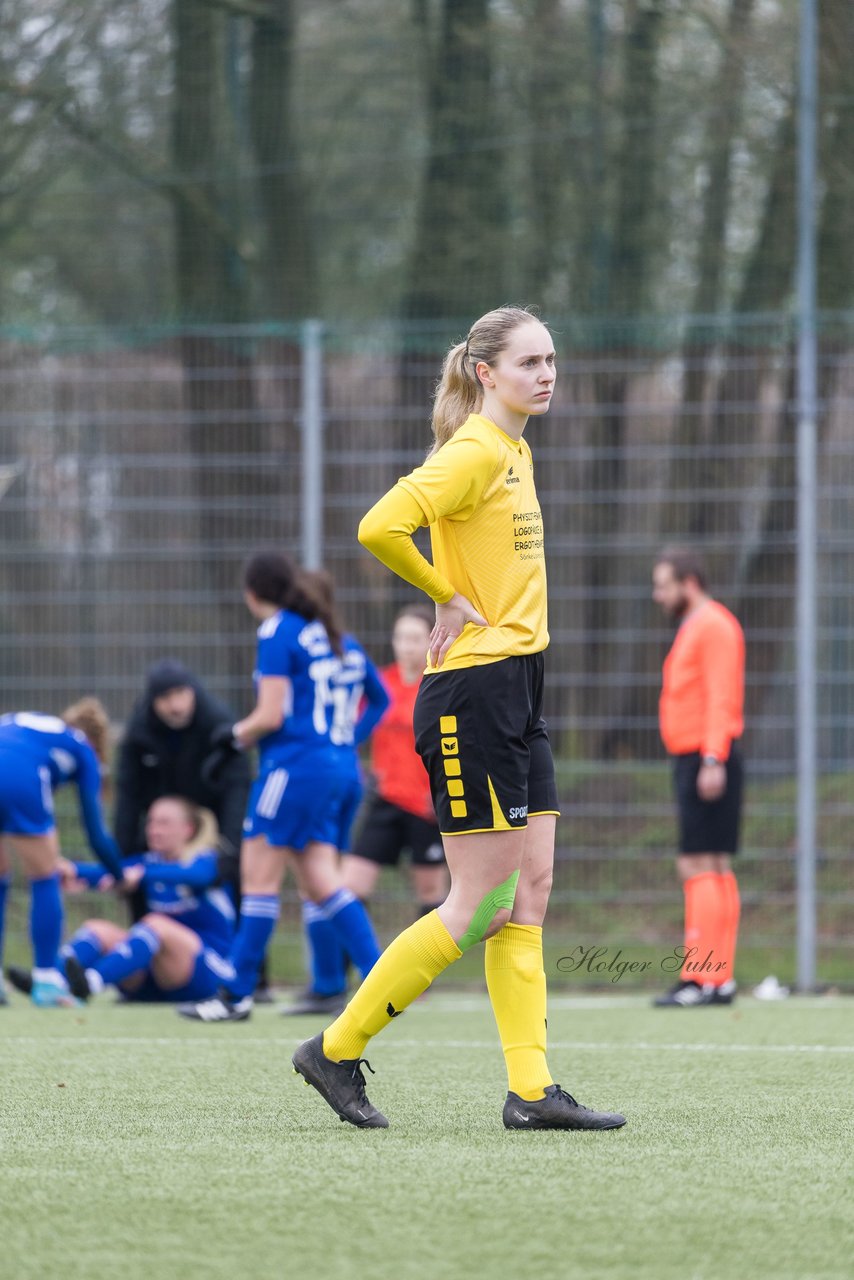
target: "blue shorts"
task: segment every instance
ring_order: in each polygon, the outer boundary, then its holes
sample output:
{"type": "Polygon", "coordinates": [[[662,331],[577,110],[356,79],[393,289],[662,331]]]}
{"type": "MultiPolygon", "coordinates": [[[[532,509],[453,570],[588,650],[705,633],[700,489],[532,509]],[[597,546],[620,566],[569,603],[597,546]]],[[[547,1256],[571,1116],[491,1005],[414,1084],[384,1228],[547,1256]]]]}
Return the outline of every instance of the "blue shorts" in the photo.
{"type": "Polygon", "coordinates": [[[178,988],[165,989],[159,986],[150,972],[146,973],[141,985],[127,992],[120,986],[122,993],[128,1001],[153,1003],[160,1002],[196,1002],[212,998],[222,986],[234,978],[234,969],[231,962],[209,948],[205,947],[197,954],[193,973],[188,983],[178,988]]]}
{"type": "Polygon", "coordinates": [[[347,786],[340,812],[337,836],[333,843],[340,852],[349,852],[351,847],[351,834],[356,815],[361,805],[364,789],[360,778],[352,775],[347,786]]]}
{"type": "Polygon", "coordinates": [[[0,834],[37,835],[46,834],[55,828],[53,797],[49,769],[45,766],[23,770],[19,755],[4,751],[0,756],[0,834]]]}
{"type": "Polygon", "coordinates": [[[244,838],[263,835],[272,846],[291,848],[299,852],[310,842],[331,843],[337,848],[349,792],[352,787],[352,772],[345,773],[327,768],[307,769],[303,761],[289,768],[272,761],[253,784],[243,827],[244,838]]]}

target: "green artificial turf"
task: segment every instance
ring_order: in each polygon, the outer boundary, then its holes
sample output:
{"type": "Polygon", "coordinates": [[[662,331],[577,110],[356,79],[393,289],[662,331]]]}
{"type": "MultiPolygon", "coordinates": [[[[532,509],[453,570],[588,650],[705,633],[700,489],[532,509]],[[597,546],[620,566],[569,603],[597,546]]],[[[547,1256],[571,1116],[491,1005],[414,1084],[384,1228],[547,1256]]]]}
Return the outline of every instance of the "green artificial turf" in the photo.
{"type": "Polygon", "coordinates": [[[482,995],[442,994],[438,987],[370,1046],[369,1095],[391,1118],[388,1131],[358,1131],[342,1124],[289,1069],[292,1047],[319,1028],[315,1021],[286,1019],[263,1007],[247,1023],[209,1026],[181,1021],[169,1008],[115,1006],[108,996],[81,1010],[35,1010],[20,996],[0,1012],[0,1272],[5,1280],[150,1280],[284,1277],[465,1280],[486,1276],[540,1279],[613,1277],[617,1280],[848,1280],[852,1273],[854,1003],[844,998],[807,998],[766,1005],[746,997],[731,1009],[653,1010],[643,997],[554,997],[550,1010],[550,1061],[559,1081],[590,1106],[624,1109],[630,1125],[607,1133],[505,1133],[500,1122],[505,1080],[490,1009],[482,995]]]}

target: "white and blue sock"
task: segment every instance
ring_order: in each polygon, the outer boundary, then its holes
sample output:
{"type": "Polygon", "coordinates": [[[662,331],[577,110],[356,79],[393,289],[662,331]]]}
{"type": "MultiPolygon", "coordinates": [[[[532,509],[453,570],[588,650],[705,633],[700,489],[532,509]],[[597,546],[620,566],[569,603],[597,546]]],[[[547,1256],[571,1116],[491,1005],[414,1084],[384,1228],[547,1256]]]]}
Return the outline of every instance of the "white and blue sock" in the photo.
{"type": "Polygon", "coordinates": [[[318,904],[305,900],[302,905],[303,924],[309,953],[310,986],[313,993],[322,996],[338,995],[346,991],[346,958],[336,929],[318,904]]]}
{"type": "Polygon", "coordinates": [[[263,959],[270,939],[275,930],[280,911],[280,899],[277,895],[244,895],[241,901],[239,926],[230,957],[235,969],[235,979],[228,984],[229,993],[238,1000],[255,992],[263,959]]]}
{"type": "Polygon", "coordinates": [[[364,978],[376,962],[381,953],[377,938],[369,915],[364,905],[350,890],[342,888],[318,904],[325,917],[335,931],[341,946],[364,978]]]}
{"type": "Polygon", "coordinates": [[[55,970],[58,966],[58,955],[63,925],[63,910],[58,873],[47,877],[31,881],[30,933],[34,958],[34,968],[41,970],[55,970]]]}
{"type": "Polygon", "coordinates": [[[84,969],[88,969],[94,966],[103,953],[103,948],[96,934],[83,925],[61,949],[61,957],[73,955],[84,969]]]}
{"type": "Polygon", "coordinates": [[[95,974],[100,977],[102,985],[115,985],[134,974],[149,969],[154,958],[161,946],[161,940],[154,931],[143,923],[135,924],[123,942],[92,965],[87,967],[87,975],[94,990],[99,984],[92,982],[91,975],[95,974]]]}

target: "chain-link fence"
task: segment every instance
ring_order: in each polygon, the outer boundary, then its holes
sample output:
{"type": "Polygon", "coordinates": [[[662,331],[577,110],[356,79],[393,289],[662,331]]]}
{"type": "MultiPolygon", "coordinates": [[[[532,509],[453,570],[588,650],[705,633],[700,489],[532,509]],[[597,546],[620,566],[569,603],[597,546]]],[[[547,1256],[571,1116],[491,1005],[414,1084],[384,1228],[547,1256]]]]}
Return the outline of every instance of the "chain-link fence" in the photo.
{"type": "MultiPolygon", "coordinates": [[[[152,661],[168,653],[183,659],[240,713],[250,706],[254,631],[239,591],[240,566],[253,546],[274,543],[331,568],[346,620],[379,662],[386,660],[393,612],[413,594],[361,550],[354,535],[360,516],[380,493],[421,459],[429,442],[429,401],[443,351],[462,325],[388,325],[361,331],[278,327],[101,334],[68,331],[0,341],[0,586],[0,698],[3,708],[57,711],[81,693],[96,692],[120,727],[152,661]]],[[[740,875],[744,901],[740,971],[792,976],[794,963],[796,744],[794,665],[796,482],[793,338],[789,318],[773,315],[728,322],[672,321],[620,326],[569,321],[553,325],[562,362],[554,407],[528,428],[546,529],[550,592],[548,713],[560,780],[559,861],[547,940],[554,959],[580,944],[622,947],[625,959],[664,954],[678,939],[682,905],[673,870],[675,814],[655,717],[661,667],[672,634],[649,600],[652,560],[663,542],[688,541],[707,555],[713,592],[743,620],[748,641],[747,756],[749,784],[740,875]]],[[[852,815],[854,579],[854,315],[825,316],[822,325],[819,527],[819,976],[823,982],[851,982],[854,875],[847,834],[852,815]]],[[[382,933],[394,932],[408,911],[403,883],[389,877],[374,910],[382,933]]],[[[295,902],[289,899],[281,931],[292,963],[298,955],[295,902]]],[[[23,935],[24,894],[15,893],[15,938],[23,935]]],[[[69,817],[62,828],[69,849],[80,841],[69,817]]]]}

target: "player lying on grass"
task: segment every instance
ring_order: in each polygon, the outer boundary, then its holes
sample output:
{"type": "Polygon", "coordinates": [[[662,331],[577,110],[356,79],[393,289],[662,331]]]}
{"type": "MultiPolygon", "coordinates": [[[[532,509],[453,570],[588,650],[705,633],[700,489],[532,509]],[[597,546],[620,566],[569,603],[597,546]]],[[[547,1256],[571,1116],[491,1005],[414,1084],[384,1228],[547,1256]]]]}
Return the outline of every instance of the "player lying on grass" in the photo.
{"type": "MultiPolygon", "coordinates": [[[[212,995],[233,970],[226,958],[233,940],[236,912],[231,891],[220,883],[220,856],[216,851],[186,852],[199,835],[201,822],[200,810],[181,797],[163,797],[150,807],[145,826],[148,851],[124,860],[124,880],[129,889],[142,888],[149,909],[130,930],[98,917],[88,920],[62,949],[66,977],[73,995],[84,1000],[113,984],[127,999],[137,1001],[170,1001],[204,999],[212,995]]],[[[67,887],[87,885],[104,891],[114,883],[97,865],[62,860],[59,870],[67,887]]]]}
{"type": "MultiPolygon", "coordinates": [[[[9,879],[8,852],[14,854],[31,886],[30,934],[34,967],[25,987],[36,1005],[50,1007],[74,1005],[59,967],[58,952],[63,930],[63,911],[59,876],[60,850],[54,811],[54,791],[72,782],[78,790],[81,822],[92,849],[103,865],[97,872],[102,877],[105,867],[118,878],[122,877],[119,850],[105,828],[101,806],[102,766],[106,760],[109,724],[105,710],[95,698],[84,698],[65,711],[61,717],[25,711],[0,717],[0,956],[2,952],[3,923],[9,879]]],[[[16,985],[12,970],[9,979],[16,985]]]]}

